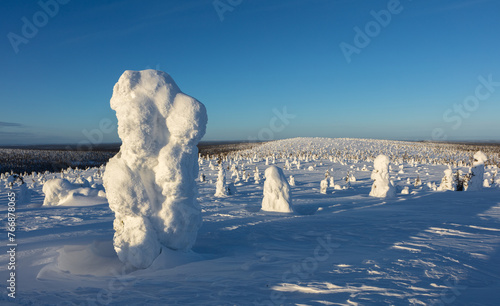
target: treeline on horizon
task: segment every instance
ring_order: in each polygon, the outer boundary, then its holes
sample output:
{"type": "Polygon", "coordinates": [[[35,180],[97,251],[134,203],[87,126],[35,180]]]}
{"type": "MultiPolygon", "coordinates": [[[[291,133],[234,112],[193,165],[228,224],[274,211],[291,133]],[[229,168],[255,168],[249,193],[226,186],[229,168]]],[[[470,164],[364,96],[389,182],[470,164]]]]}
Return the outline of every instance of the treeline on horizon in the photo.
{"type": "MultiPolygon", "coordinates": [[[[42,173],[47,171],[52,172],[59,172],[64,169],[71,168],[76,168],[85,169],[91,167],[98,167],[108,162],[119,150],[121,144],[118,143],[114,144],[102,144],[90,146],[66,145],[40,145],[18,146],[12,146],[0,148],[0,173],[15,173],[20,175],[29,174],[33,172],[42,173]]],[[[225,155],[230,152],[237,150],[247,149],[257,145],[257,143],[241,142],[231,142],[216,141],[212,142],[201,142],[198,146],[200,155],[225,155]]]]}

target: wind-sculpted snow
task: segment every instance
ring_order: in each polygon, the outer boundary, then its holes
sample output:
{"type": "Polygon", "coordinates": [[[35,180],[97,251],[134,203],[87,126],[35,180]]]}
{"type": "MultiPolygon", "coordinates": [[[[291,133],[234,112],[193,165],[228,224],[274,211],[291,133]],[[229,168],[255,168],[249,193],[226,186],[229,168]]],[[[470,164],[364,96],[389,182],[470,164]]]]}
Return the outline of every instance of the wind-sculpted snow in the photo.
{"type": "Polygon", "coordinates": [[[129,263],[138,268],[147,268],[160,253],[163,246],[176,250],[188,250],[193,244],[201,224],[200,207],[196,199],[197,189],[195,181],[198,171],[198,151],[196,145],[206,132],[207,116],[204,105],[195,99],[182,93],[172,78],[166,73],[153,70],[125,71],[114,88],[110,106],[116,111],[118,122],[118,133],[122,141],[120,152],[107,164],[104,176],[104,184],[108,197],[110,207],[115,213],[114,228],[116,232],[114,238],[114,247],[121,261],[129,263]]]}

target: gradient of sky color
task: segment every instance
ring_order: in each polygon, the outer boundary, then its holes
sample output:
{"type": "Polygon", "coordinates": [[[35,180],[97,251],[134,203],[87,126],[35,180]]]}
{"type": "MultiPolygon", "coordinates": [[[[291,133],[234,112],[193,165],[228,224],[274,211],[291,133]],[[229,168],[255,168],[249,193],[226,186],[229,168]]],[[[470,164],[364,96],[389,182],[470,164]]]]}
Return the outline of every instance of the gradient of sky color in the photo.
{"type": "MultiPolygon", "coordinates": [[[[208,109],[209,123],[205,140],[244,140],[262,137],[275,139],[302,136],[347,137],[414,140],[430,139],[436,127],[451,140],[500,140],[500,87],[494,87],[489,97],[464,114],[458,115],[464,119],[458,125],[454,108],[475,92],[480,75],[500,83],[500,42],[498,38],[500,2],[495,0],[400,0],[401,12],[392,15],[390,23],[348,62],[339,46],[343,42],[354,45],[355,27],[363,28],[374,19],[370,12],[385,9],[392,0],[217,0],[221,3],[240,3],[224,13],[222,22],[212,0],[119,1],[73,0],[59,7],[59,12],[47,22],[27,44],[20,44],[17,55],[9,40],[8,33],[22,34],[23,16],[30,20],[42,9],[36,1],[3,0],[0,15],[1,32],[0,47],[1,63],[0,86],[0,144],[74,143],[88,139],[85,132],[98,131],[100,121],[109,120],[116,126],[116,118],[109,106],[113,86],[124,70],[158,69],[169,73],[183,91],[204,103],[208,109]],[[285,127],[273,120],[276,111],[284,108],[294,116],[285,127]]],[[[115,127],[102,133],[104,142],[119,142],[115,127]]]]}

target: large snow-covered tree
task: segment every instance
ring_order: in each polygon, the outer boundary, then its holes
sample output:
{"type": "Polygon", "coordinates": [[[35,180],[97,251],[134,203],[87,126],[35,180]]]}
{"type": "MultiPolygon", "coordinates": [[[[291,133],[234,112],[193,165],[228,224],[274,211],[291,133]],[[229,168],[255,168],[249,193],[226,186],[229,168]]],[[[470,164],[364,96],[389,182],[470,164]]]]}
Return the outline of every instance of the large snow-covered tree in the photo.
{"type": "Polygon", "coordinates": [[[139,268],[147,268],[161,252],[162,246],[175,250],[187,250],[194,244],[201,221],[201,209],[196,199],[197,187],[195,182],[198,172],[198,143],[205,133],[207,121],[206,109],[203,104],[182,92],[171,77],[166,73],[154,70],[125,71],[114,87],[110,105],[118,119],[118,133],[122,141],[120,152],[108,162],[103,179],[110,207],[115,213],[114,230],[114,247],[121,261],[139,268]]]}

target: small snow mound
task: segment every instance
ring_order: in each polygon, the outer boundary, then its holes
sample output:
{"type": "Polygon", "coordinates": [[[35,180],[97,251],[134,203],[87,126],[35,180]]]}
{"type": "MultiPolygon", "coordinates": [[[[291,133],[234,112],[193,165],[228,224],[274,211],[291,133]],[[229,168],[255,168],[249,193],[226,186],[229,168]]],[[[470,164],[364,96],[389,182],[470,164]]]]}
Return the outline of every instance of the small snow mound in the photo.
{"type": "Polygon", "coordinates": [[[52,179],[45,183],[42,190],[45,195],[43,206],[86,206],[97,205],[106,203],[105,193],[97,188],[83,187],[79,184],[73,184],[65,179],[52,179]]]}

